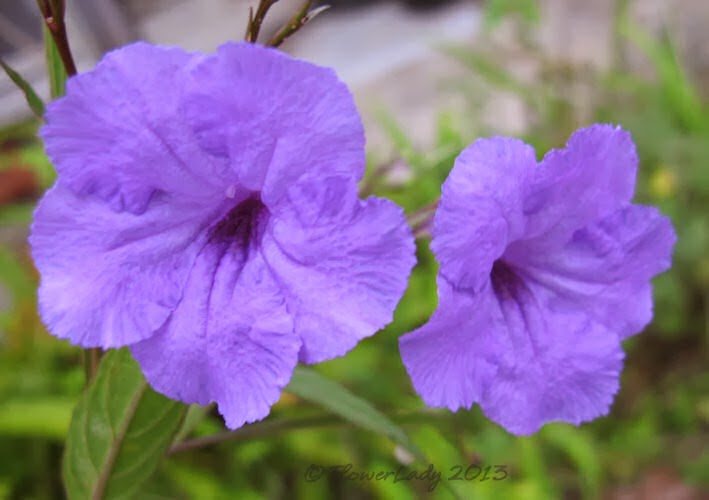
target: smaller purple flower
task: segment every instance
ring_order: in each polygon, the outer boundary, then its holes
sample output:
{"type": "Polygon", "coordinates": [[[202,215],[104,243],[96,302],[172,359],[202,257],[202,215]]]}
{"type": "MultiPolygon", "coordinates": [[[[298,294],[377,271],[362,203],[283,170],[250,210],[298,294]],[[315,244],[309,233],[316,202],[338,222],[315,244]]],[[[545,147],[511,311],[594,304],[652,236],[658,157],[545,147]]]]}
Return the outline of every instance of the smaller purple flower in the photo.
{"type": "Polygon", "coordinates": [[[340,356],[391,321],[415,261],[413,237],[401,209],[385,199],[358,197],[357,188],[365,164],[363,127],[350,93],[334,72],[257,45],[229,43],[210,56],[138,43],[110,52],[94,70],[68,80],[67,96],[50,104],[41,134],[59,177],[37,207],[29,241],[40,276],[39,305],[43,320],[54,335],[85,347],[130,347],[150,384],[158,391],[183,402],[205,404],[215,400],[230,429],[265,417],[290,379],[297,362],[314,363],[340,356]]]}
{"type": "Polygon", "coordinates": [[[441,202],[434,219],[432,249],[441,265],[438,277],[439,306],[426,325],[400,338],[400,353],[414,386],[428,405],[455,410],[478,403],[488,417],[515,434],[534,434],[545,422],[562,421],[577,424],[606,414],[618,389],[623,357],[622,340],[642,330],[652,320],[651,278],[671,267],[671,252],[676,239],[671,223],[653,207],[632,204],[638,160],[630,134],[609,125],[596,125],[577,131],[562,150],[552,150],[538,165],[533,148],[516,139],[498,138],[479,140],[462,152],[443,187],[441,202]]]}

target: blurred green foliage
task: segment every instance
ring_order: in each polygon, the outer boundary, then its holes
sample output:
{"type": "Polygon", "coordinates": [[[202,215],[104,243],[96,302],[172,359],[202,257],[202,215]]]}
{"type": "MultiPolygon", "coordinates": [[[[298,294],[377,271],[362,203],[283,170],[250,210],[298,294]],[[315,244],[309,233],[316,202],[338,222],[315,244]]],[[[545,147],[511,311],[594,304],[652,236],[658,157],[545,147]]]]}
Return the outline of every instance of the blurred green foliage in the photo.
{"type": "Polygon", "coordinates": [[[540,15],[538,2],[534,0],[487,0],[484,11],[484,26],[488,29],[496,28],[502,21],[511,15],[515,14],[526,23],[533,24],[538,22],[540,15]]]}
{"type": "MultiPolygon", "coordinates": [[[[327,466],[352,464],[353,471],[397,471],[401,466],[420,472],[427,468],[388,438],[341,423],[267,435],[174,454],[164,462],[139,498],[153,499],[369,498],[386,499],[451,498],[453,490],[460,498],[590,499],[638,487],[650,478],[661,477],[668,488],[679,484],[695,492],[709,485],[709,376],[706,371],[709,311],[709,112],[678,58],[670,39],[656,41],[629,24],[620,22],[620,33],[646,54],[656,70],[655,82],[643,81],[620,66],[605,74],[579,74],[567,66],[549,67],[543,79],[531,83],[521,82],[489,56],[465,48],[451,52],[489,87],[519,96],[535,119],[523,138],[541,153],[562,145],[578,124],[577,105],[565,90],[581,79],[589,79],[594,92],[592,120],[619,123],[632,132],[641,158],[637,201],[657,205],[672,218],[679,236],[672,270],[655,280],[655,320],[645,333],[626,342],[627,358],[621,389],[610,416],[578,428],[561,424],[548,425],[535,436],[517,439],[485,419],[478,408],[454,414],[425,410],[413,391],[398,354],[398,336],[424,323],[436,305],[435,274],[437,266],[425,240],[418,241],[418,263],[392,325],[342,358],[317,365],[317,371],[341,383],[393,418],[403,413],[419,417],[399,421],[451,489],[426,481],[361,480],[330,473],[310,482],[305,474],[311,464],[327,466]],[[509,475],[502,480],[485,479],[485,467],[503,466],[509,475]],[[474,480],[446,480],[455,475],[457,465],[474,480]]],[[[37,317],[35,292],[38,281],[24,239],[35,200],[13,202],[0,207],[1,241],[9,242],[0,248],[0,498],[62,498],[60,459],[72,409],[83,387],[80,351],[47,335],[37,317]]],[[[382,113],[381,122],[413,176],[397,184],[387,182],[387,165],[372,163],[362,184],[370,192],[391,198],[410,212],[434,202],[457,154],[479,134],[491,131],[462,128],[442,112],[434,146],[423,152],[414,146],[392,116],[382,113]]],[[[18,167],[33,172],[40,188],[47,188],[53,180],[52,169],[32,133],[37,125],[31,124],[0,133],[0,171],[18,167]]],[[[185,432],[196,438],[222,432],[223,426],[213,408],[189,410],[185,432]]],[[[323,415],[317,407],[286,392],[269,419],[323,415]]],[[[496,2],[501,6],[522,6],[528,2],[496,2]]]]}

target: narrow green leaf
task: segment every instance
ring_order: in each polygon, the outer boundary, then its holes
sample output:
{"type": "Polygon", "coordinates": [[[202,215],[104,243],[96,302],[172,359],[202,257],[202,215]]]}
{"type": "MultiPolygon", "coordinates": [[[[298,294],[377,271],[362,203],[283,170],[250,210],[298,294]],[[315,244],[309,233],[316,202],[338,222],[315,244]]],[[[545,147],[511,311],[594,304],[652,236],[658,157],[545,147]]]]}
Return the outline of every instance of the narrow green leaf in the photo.
{"type": "Polygon", "coordinates": [[[603,482],[603,476],[602,463],[599,459],[600,453],[591,436],[585,430],[561,424],[545,426],[541,434],[550,447],[556,447],[567,455],[576,466],[582,490],[583,498],[588,499],[599,498],[603,482]]]}
{"type": "Polygon", "coordinates": [[[709,128],[709,123],[705,118],[702,102],[697,91],[679,58],[675,45],[668,36],[663,42],[654,39],[626,15],[619,23],[618,29],[621,35],[625,37],[639,49],[648,58],[657,73],[664,94],[669,102],[670,108],[678,118],[682,126],[689,132],[701,132],[709,128]]]}
{"type": "Polygon", "coordinates": [[[168,399],[149,388],[138,366],[127,349],[109,351],[103,358],[96,376],[89,388],[83,394],[74,412],[70,426],[64,456],[63,477],[69,499],[106,499],[131,497],[154,471],[181,426],[187,407],[181,403],[168,399]]]}
{"type": "Polygon", "coordinates": [[[512,93],[524,100],[527,105],[536,106],[536,101],[539,97],[537,88],[521,81],[510,72],[505,69],[487,54],[466,48],[452,46],[443,48],[444,53],[455,59],[484,80],[488,84],[498,90],[504,90],[512,93]]]}
{"type": "Polygon", "coordinates": [[[397,151],[412,168],[418,172],[425,170],[426,164],[424,156],[417,152],[412,142],[406,133],[393,116],[383,108],[381,108],[376,111],[376,117],[379,124],[383,129],[388,138],[393,144],[397,151]]]}
{"type": "Polygon", "coordinates": [[[42,100],[27,81],[17,72],[1,59],[0,60],[0,65],[8,76],[25,95],[26,100],[30,108],[37,117],[42,118],[44,114],[45,107],[42,100]]]}
{"type": "Polygon", "coordinates": [[[48,76],[49,76],[51,97],[56,98],[65,95],[65,89],[67,74],[55,42],[47,26],[45,24],[44,31],[45,54],[48,76]]]}
{"type": "Polygon", "coordinates": [[[298,366],[286,390],[299,397],[317,404],[329,410],[354,424],[377,433],[385,435],[406,449],[422,461],[426,462],[426,457],[415,445],[403,429],[369,403],[335,382],[325,378],[315,371],[298,366]]]}
{"type": "Polygon", "coordinates": [[[173,442],[176,444],[187,438],[197,427],[214,407],[213,404],[203,406],[195,404],[188,407],[183,423],[179,431],[176,435],[173,442]]]}

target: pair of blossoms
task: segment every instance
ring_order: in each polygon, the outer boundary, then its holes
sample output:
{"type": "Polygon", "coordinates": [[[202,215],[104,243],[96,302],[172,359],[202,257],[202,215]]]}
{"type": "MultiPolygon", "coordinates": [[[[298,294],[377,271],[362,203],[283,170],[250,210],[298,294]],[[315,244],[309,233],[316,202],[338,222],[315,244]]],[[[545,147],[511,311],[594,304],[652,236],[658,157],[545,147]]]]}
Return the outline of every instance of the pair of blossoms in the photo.
{"type": "MultiPolygon", "coordinates": [[[[29,241],[40,276],[39,305],[43,320],[54,335],[84,347],[116,348],[128,345],[152,387],[171,398],[200,405],[215,401],[229,429],[266,417],[298,363],[316,363],[342,355],[390,322],[415,262],[415,241],[401,209],[387,199],[358,197],[357,185],[365,166],[363,129],[350,92],[331,70],[297,60],[275,50],[244,43],[227,43],[212,56],[138,43],[110,52],[94,70],[70,79],[66,96],[50,104],[41,134],[59,177],[37,207],[29,241]]],[[[487,416],[515,434],[531,434],[547,421],[584,422],[606,413],[618,388],[623,356],[621,341],[645,327],[652,317],[651,277],[669,268],[675,237],[670,221],[654,208],[632,204],[638,159],[629,133],[612,126],[596,125],[575,132],[564,149],[551,151],[539,164],[531,147],[518,140],[498,137],[478,140],[461,153],[444,185],[433,227],[431,247],[439,263],[439,307],[425,325],[399,339],[401,356],[415,388],[428,405],[456,410],[478,402],[487,416]]]]}

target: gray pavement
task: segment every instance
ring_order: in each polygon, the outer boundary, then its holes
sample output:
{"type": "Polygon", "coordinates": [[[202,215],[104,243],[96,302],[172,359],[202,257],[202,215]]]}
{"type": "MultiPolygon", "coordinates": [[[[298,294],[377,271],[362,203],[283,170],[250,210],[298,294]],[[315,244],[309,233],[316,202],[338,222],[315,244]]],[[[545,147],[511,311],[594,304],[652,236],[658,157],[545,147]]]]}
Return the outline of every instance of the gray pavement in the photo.
{"type": "MultiPolygon", "coordinates": [[[[467,85],[470,76],[435,49],[445,43],[481,47],[480,1],[462,0],[423,14],[415,13],[391,2],[374,3],[364,8],[347,10],[330,9],[285,44],[285,50],[316,63],[333,67],[353,91],[363,114],[372,147],[386,149],[387,140],[381,134],[373,117],[375,109],[382,107],[398,118],[416,143],[424,147],[430,144],[440,109],[460,114],[463,122],[475,122],[447,83],[456,79],[467,85]]],[[[177,45],[193,50],[212,51],[222,42],[242,38],[251,0],[118,0],[125,12],[121,17],[129,26],[120,32],[132,31],[134,36],[157,43],[177,45]]],[[[549,58],[607,68],[613,58],[612,19],[617,0],[539,0],[543,20],[533,34],[549,58]]],[[[657,34],[665,24],[674,28],[685,60],[696,75],[709,75],[709,0],[633,0],[631,10],[635,19],[657,34]]],[[[95,15],[82,17],[76,6],[83,4],[102,5],[112,0],[75,0],[69,3],[71,41],[81,69],[91,69],[101,52],[95,29],[87,29],[95,15]]],[[[517,134],[524,130],[527,120],[520,102],[507,95],[497,94],[488,101],[479,122],[499,132],[517,134]]],[[[513,72],[532,79],[538,71],[521,53],[516,55],[509,30],[503,27],[493,35],[496,45],[513,49],[499,54],[499,60],[513,72]]],[[[29,46],[11,60],[46,96],[48,84],[43,74],[41,49],[29,46]]],[[[0,126],[26,115],[24,102],[3,74],[0,78],[0,126]]],[[[263,31],[274,31],[299,4],[300,0],[280,0],[263,31]]],[[[639,70],[647,70],[647,63],[637,51],[626,54],[639,70]]],[[[16,0],[32,6],[35,0],[16,0]]]]}

